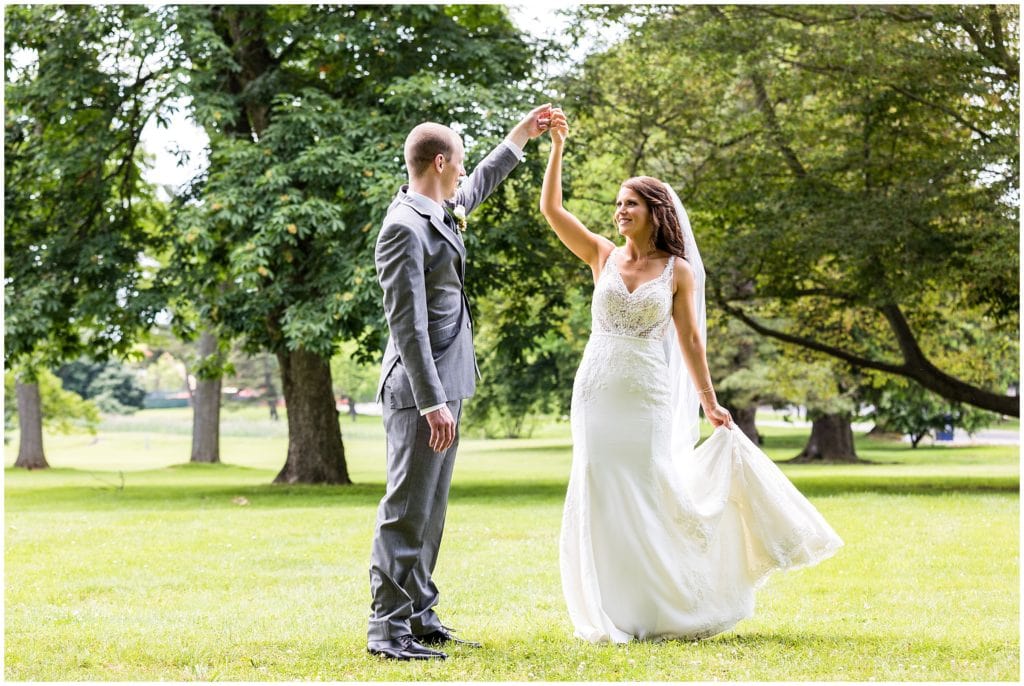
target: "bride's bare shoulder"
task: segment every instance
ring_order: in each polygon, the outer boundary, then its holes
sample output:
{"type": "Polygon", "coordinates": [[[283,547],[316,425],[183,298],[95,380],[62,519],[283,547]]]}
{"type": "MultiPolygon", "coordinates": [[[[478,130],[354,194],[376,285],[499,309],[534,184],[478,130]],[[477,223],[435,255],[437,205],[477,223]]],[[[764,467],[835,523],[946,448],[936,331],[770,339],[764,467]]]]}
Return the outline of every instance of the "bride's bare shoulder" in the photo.
{"type": "Polygon", "coordinates": [[[691,292],[694,287],[694,276],[693,269],[685,259],[676,257],[673,268],[673,291],[677,292],[681,291],[686,292],[691,292]]]}
{"type": "Polygon", "coordinates": [[[682,278],[692,282],[694,275],[693,269],[688,262],[684,258],[676,257],[673,269],[674,275],[677,279],[682,278]]]}

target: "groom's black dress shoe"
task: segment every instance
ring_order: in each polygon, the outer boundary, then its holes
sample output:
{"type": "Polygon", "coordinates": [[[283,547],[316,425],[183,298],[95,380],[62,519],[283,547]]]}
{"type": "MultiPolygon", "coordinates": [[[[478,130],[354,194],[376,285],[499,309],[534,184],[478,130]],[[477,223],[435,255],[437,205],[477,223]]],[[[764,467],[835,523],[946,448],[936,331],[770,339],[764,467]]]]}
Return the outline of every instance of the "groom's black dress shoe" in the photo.
{"type": "Polygon", "coordinates": [[[410,633],[393,639],[369,641],[366,648],[370,654],[383,656],[389,659],[402,660],[447,659],[445,653],[429,649],[419,643],[410,633]]]}
{"type": "Polygon", "coordinates": [[[483,646],[480,643],[466,640],[459,638],[454,635],[455,630],[443,626],[438,629],[428,634],[417,636],[415,640],[424,645],[442,645],[450,642],[456,644],[474,648],[479,648],[483,646]]]}

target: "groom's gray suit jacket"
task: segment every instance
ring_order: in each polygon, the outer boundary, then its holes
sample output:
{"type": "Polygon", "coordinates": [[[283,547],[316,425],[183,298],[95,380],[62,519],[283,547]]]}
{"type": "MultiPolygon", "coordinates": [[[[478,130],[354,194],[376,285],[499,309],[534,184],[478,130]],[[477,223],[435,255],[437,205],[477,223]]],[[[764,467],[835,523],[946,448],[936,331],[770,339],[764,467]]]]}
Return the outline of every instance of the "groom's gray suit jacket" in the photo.
{"type": "MultiPolygon", "coordinates": [[[[384,355],[377,399],[389,404],[390,409],[425,408],[473,396],[478,372],[473,344],[470,305],[464,289],[466,250],[462,238],[441,212],[420,197],[408,193],[408,185],[402,187],[389,208],[376,244],[375,259],[390,335],[384,355]]],[[[462,205],[468,213],[484,201],[520,160],[508,145],[500,144],[475,168],[447,207],[462,205]]]]}

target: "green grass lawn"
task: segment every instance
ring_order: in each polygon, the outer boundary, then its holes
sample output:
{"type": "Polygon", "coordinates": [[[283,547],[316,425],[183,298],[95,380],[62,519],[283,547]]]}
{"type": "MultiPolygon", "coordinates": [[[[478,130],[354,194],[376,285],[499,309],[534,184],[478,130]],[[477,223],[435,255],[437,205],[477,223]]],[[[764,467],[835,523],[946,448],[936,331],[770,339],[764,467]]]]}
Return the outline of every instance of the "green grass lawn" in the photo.
{"type": "MultiPolygon", "coordinates": [[[[365,632],[369,600],[367,568],[376,504],[384,489],[383,434],[378,417],[342,423],[353,487],[285,487],[269,485],[284,460],[286,425],[267,422],[256,409],[224,413],[221,465],[189,465],[189,411],[155,410],[106,421],[98,436],[46,436],[51,471],[29,473],[12,469],[17,437],[5,449],[5,678],[12,680],[594,680],[900,680],[1017,681],[1019,674],[1019,456],[1017,447],[918,448],[858,438],[858,454],[876,464],[845,466],[783,465],[783,469],[844,538],[846,545],[835,557],[813,568],[774,576],[759,593],[757,614],[728,633],[703,641],[594,646],[574,640],[559,587],[557,539],[571,453],[567,426],[553,422],[521,441],[465,440],[460,451],[437,578],[442,590],[441,617],[465,636],[485,642],[483,650],[454,649],[445,663],[390,664],[365,654],[365,632]]],[[[805,430],[769,427],[766,450],[775,460],[794,456],[806,438],[805,430]]]]}

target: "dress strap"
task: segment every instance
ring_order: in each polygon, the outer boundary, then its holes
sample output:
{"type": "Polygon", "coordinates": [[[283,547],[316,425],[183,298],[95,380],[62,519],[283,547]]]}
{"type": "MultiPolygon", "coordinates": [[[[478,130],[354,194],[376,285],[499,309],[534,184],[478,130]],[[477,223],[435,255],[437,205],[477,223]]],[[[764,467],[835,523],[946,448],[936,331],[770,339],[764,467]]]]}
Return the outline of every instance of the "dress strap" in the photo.
{"type": "Polygon", "coordinates": [[[670,255],[669,259],[664,272],[668,274],[670,279],[674,272],[674,264],[676,259],[676,255],[670,255]]]}
{"type": "Polygon", "coordinates": [[[617,261],[613,259],[615,255],[618,250],[618,246],[612,249],[602,265],[600,275],[599,273],[599,278],[603,277],[608,270],[609,265],[613,266],[617,269],[617,261]]]}

